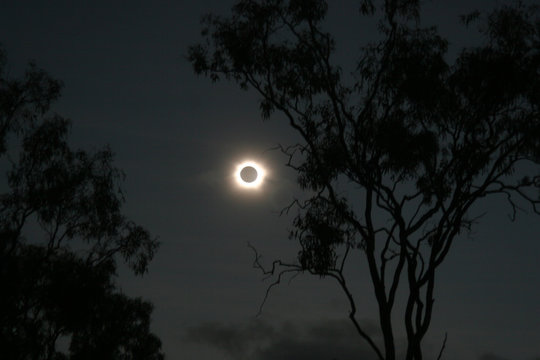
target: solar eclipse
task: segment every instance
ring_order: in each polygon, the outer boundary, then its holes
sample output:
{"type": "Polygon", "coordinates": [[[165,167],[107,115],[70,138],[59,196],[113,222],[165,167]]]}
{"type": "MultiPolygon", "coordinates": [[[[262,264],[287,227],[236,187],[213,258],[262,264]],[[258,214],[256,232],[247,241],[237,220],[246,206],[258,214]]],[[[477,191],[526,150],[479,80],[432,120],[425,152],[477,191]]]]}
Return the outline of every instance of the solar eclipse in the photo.
{"type": "Polygon", "coordinates": [[[254,189],[260,187],[263,181],[265,173],[263,168],[258,164],[254,162],[250,161],[246,161],[237,166],[235,175],[236,181],[238,185],[244,188],[250,189],[254,189]]]}

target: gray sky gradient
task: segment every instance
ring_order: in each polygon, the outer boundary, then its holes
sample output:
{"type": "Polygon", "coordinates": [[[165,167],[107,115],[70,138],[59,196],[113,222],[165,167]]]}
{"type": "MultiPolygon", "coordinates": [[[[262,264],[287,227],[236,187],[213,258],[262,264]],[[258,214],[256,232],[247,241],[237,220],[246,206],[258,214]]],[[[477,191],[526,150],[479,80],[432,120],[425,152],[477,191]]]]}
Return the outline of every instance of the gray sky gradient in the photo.
{"type": "MultiPolygon", "coordinates": [[[[286,359],[351,359],[368,353],[347,321],[348,308],[345,299],[332,282],[303,276],[274,289],[260,317],[255,318],[267,284],[252,266],[253,255],[246,242],[252,242],[269,262],[278,255],[292,260],[298,248],[286,238],[291,218],[277,214],[294,196],[301,196],[295,182],[295,174],[284,167],[285,159],[271,147],[296,141],[296,136],[278,116],[264,123],[259,116],[256,95],[226,83],[212,84],[206,79],[196,77],[185,57],[189,45],[199,41],[199,16],[209,11],[224,13],[233,2],[220,0],[180,1],[85,2],[28,0],[0,2],[0,41],[7,52],[11,75],[20,75],[29,59],[65,83],[63,96],[53,110],[73,120],[73,143],[91,150],[109,143],[116,154],[116,165],[126,172],[127,214],[161,238],[162,246],[145,278],[136,278],[121,270],[119,281],[126,293],[150,299],[155,305],[153,329],[161,338],[168,359],[286,359]],[[260,160],[268,170],[268,178],[259,194],[246,194],[233,186],[231,176],[236,164],[246,159],[260,160]]],[[[438,277],[433,324],[426,342],[431,355],[437,353],[447,331],[446,359],[511,360],[531,360],[540,358],[540,228],[538,218],[521,212],[512,224],[504,199],[490,199],[473,209],[478,214],[488,212],[471,234],[459,238],[438,277]]],[[[329,26],[337,36],[338,56],[349,66],[364,39],[377,37],[375,29],[356,20],[357,1],[346,0],[331,2],[329,26]]],[[[500,3],[489,0],[430,1],[425,7],[428,22],[440,25],[441,32],[451,38],[451,51],[479,40],[458,27],[458,14],[500,3]]],[[[376,318],[375,304],[365,272],[353,277],[362,323],[373,324],[376,318]]]]}

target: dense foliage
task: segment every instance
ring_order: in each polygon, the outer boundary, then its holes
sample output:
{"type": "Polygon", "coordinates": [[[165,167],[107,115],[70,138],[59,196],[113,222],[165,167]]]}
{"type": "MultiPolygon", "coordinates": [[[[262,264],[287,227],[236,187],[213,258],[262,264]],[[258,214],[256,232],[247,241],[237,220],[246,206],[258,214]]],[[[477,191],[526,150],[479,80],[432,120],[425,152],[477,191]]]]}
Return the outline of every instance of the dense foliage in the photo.
{"type": "Polygon", "coordinates": [[[142,227],[126,219],[120,210],[124,200],[120,188],[123,174],[112,165],[113,157],[110,149],[92,152],[72,148],[67,140],[70,121],[50,111],[50,106],[60,96],[61,84],[31,63],[22,79],[7,79],[5,54],[0,50],[0,146],[1,168],[7,173],[0,196],[0,353],[4,359],[162,359],[161,342],[149,329],[152,305],[140,299],[132,299],[121,293],[114,282],[118,257],[122,258],[136,274],[144,275],[159,243],[142,227]]]}

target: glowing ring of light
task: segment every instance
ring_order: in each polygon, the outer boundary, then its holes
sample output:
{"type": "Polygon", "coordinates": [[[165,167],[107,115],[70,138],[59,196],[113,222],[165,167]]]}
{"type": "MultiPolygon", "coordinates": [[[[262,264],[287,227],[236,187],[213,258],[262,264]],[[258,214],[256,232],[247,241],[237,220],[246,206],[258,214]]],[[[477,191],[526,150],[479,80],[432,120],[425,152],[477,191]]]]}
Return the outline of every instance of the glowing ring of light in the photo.
{"type": "Polygon", "coordinates": [[[235,178],[239,186],[246,188],[257,188],[261,185],[265,175],[265,171],[260,165],[252,161],[247,161],[240,164],[236,167],[235,178]],[[257,177],[254,181],[250,182],[245,182],[241,177],[241,173],[242,169],[249,166],[252,167],[257,171],[257,177]]]}

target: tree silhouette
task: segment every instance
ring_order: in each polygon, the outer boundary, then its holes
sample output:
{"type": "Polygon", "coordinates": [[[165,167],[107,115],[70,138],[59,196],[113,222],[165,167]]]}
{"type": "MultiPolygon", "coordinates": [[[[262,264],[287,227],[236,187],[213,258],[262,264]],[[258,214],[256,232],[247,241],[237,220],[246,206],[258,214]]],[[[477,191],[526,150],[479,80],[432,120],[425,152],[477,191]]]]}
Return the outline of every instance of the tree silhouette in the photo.
{"type": "Polygon", "coordinates": [[[69,120],[50,112],[51,103],[60,96],[61,83],[53,79],[44,71],[31,64],[22,79],[9,79],[5,73],[5,54],[0,48],[0,153],[3,169],[8,171],[3,192],[0,196],[0,283],[2,294],[0,298],[0,352],[4,358],[13,359],[162,359],[160,340],[148,330],[152,305],[139,299],[132,299],[120,293],[114,281],[118,256],[122,257],[136,274],[144,275],[159,243],[143,228],[125,218],[121,212],[123,197],[120,187],[123,174],[112,165],[113,156],[110,148],[92,153],[71,148],[68,141],[69,120]]]}
{"type": "Polygon", "coordinates": [[[234,81],[242,87],[255,89],[261,96],[260,107],[263,119],[279,112],[302,138],[299,143],[280,147],[288,159],[287,165],[297,171],[299,184],[309,197],[307,201],[294,200],[287,210],[298,209],[290,236],[302,246],[295,263],[275,261],[270,269],[263,268],[256,253],[255,266],[274,276],[276,285],[288,273],[305,272],[335,279],[349,301],[351,319],[359,334],[371,347],[379,359],[396,359],[396,341],[392,319],[403,318],[407,341],[406,359],[422,359],[422,341],[428,330],[433,312],[436,270],[446,257],[456,237],[473,226],[476,219],[470,210],[480,199],[490,196],[506,197],[514,217],[518,206],[527,205],[538,214],[540,178],[537,171],[540,160],[540,23],[535,9],[519,2],[497,8],[488,14],[473,13],[462,18],[465,27],[474,21],[482,21],[479,28],[485,40],[483,45],[462,49],[452,63],[447,53],[448,41],[438,34],[436,27],[421,27],[418,0],[360,1],[360,16],[377,17],[381,41],[365,43],[351,76],[344,76],[334,57],[335,39],[323,27],[328,3],[320,0],[239,0],[232,9],[232,16],[225,18],[209,15],[204,18],[203,43],[189,47],[189,58],[196,73],[206,75],[214,81],[225,79],[234,81]],[[359,269],[350,255],[359,251],[367,264],[379,311],[378,315],[383,344],[378,344],[357,321],[355,299],[349,287],[346,274],[359,269]],[[398,285],[406,286],[404,313],[394,317],[398,285]]]}

